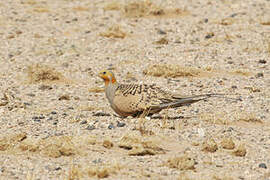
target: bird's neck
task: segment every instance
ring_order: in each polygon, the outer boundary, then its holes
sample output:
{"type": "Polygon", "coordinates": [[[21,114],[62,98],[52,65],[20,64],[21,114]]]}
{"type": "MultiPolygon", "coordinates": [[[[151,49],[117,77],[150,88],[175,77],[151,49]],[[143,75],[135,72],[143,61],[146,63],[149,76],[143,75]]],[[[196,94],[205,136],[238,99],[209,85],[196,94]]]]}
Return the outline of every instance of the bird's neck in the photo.
{"type": "Polygon", "coordinates": [[[110,81],[106,83],[106,80],[105,83],[105,92],[108,99],[111,105],[113,103],[114,95],[117,88],[118,86],[118,84],[115,80],[114,82],[110,81]]]}
{"type": "Polygon", "coordinates": [[[115,78],[113,76],[111,80],[110,79],[106,79],[105,82],[105,86],[109,86],[111,84],[112,85],[117,84],[117,82],[115,78]]]}

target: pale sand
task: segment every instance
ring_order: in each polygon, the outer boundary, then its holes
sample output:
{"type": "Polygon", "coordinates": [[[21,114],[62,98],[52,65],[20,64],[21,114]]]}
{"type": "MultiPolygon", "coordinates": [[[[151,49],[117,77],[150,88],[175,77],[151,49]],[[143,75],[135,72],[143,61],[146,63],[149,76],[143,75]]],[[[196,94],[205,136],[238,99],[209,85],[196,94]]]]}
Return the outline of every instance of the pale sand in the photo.
{"type": "Polygon", "coordinates": [[[212,1],[199,0],[173,1],[154,1],[155,6],[148,3],[133,4],[133,8],[141,10],[133,12],[127,1],[77,0],[6,0],[0,2],[0,82],[1,86],[0,117],[0,179],[83,179],[107,177],[109,179],[270,179],[270,138],[270,70],[269,66],[270,44],[270,0],[234,0],[212,1]],[[96,76],[100,69],[111,68],[121,82],[155,83],[164,88],[185,95],[193,95],[205,93],[224,93],[233,98],[242,97],[242,102],[219,98],[214,98],[182,108],[162,111],[159,115],[151,119],[121,118],[114,116],[102,90],[104,82],[96,76]],[[189,73],[196,71],[194,76],[183,74],[173,78],[175,71],[162,77],[146,76],[143,71],[156,64],[170,64],[189,73]],[[227,146],[233,149],[224,149],[224,137],[231,138],[235,145],[230,140],[227,146]],[[124,127],[117,127],[117,121],[125,123],[124,127]]]}

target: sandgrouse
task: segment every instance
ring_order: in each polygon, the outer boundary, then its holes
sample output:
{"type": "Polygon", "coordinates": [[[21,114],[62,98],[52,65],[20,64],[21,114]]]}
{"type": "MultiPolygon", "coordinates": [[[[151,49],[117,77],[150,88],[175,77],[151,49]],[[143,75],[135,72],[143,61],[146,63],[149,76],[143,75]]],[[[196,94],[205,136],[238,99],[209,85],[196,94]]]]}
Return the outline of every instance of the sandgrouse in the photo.
{"type": "Polygon", "coordinates": [[[138,116],[142,117],[148,115],[146,116],[150,116],[161,111],[162,109],[171,108],[181,107],[182,106],[191,104],[199,101],[204,100],[210,97],[218,95],[219,94],[207,94],[188,97],[182,97],[163,90],[159,87],[155,85],[139,84],[121,84],[117,82],[115,76],[110,70],[104,70],[99,73],[99,77],[103,79],[105,83],[105,90],[106,96],[112,108],[116,113],[122,117],[132,116],[134,117],[138,116]]]}

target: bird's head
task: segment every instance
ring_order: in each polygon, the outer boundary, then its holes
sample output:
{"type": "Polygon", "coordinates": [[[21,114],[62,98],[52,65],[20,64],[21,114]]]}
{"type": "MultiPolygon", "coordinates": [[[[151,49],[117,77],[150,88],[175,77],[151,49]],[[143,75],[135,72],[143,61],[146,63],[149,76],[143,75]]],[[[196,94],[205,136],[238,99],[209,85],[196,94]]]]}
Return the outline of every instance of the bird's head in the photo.
{"type": "Polygon", "coordinates": [[[99,77],[103,79],[105,83],[105,85],[107,85],[111,82],[112,84],[116,83],[116,80],[114,75],[111,71],[107,70],[103,70],[99,72],[99,77]]]}

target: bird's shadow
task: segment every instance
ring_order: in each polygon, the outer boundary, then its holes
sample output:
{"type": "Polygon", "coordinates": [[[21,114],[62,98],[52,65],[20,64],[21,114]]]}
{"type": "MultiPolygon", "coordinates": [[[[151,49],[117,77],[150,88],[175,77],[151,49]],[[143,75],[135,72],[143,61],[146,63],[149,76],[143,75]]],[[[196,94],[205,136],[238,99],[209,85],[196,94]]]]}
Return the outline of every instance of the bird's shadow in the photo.
{"type": "Polygon", "coordinates": [[[158,115],[160,116],[151,116],[151,119],[166,119],[171,120],[186,119],[190,119],[191,117],[177,116],[164,116],[158,115]]]}

